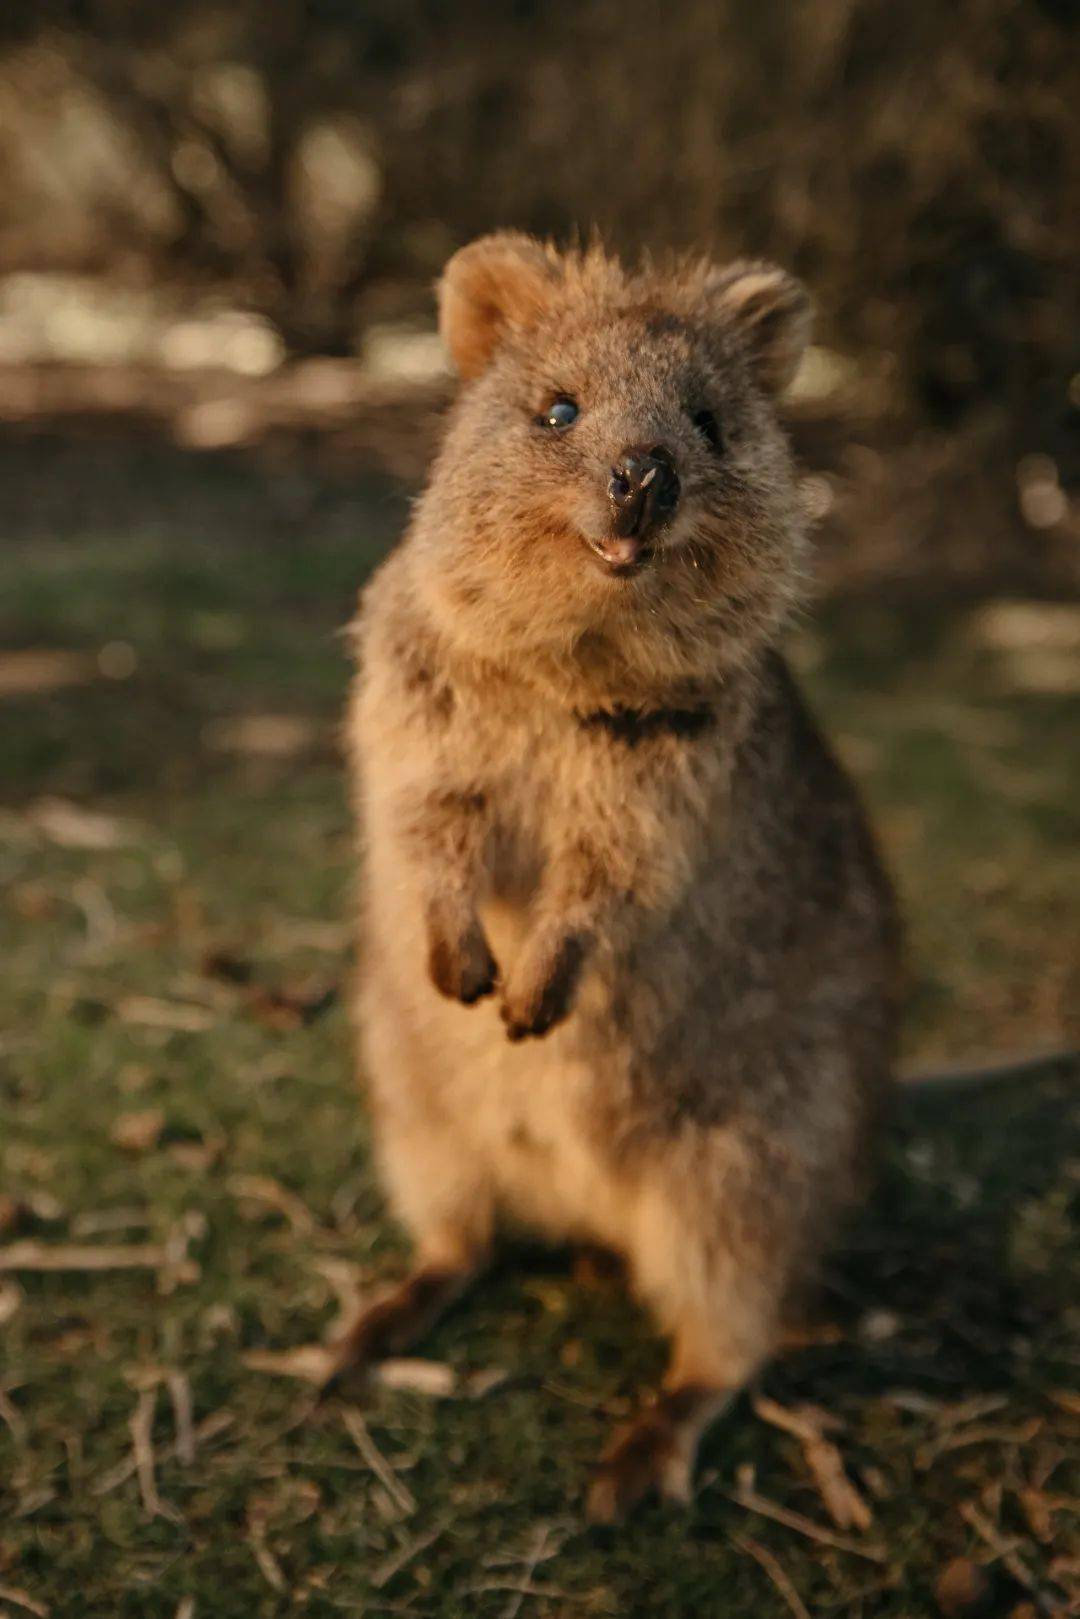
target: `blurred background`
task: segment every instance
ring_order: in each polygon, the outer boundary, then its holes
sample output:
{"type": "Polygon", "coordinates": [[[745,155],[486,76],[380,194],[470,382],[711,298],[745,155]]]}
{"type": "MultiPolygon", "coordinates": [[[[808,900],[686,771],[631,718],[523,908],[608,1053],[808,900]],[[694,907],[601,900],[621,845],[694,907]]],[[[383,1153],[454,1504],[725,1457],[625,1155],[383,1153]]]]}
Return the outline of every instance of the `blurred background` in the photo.
{"type": "MultiPolygon", "coordinates": [[[[432,337],[430,283],[449,253],[471,235],[501,224],[559,236],[596,227],[622,251],[676,247],[774,256],[806,277],[820,303],[820,344],[799,390],[817,423],[855,416],[870,454],[820,447],[844,478],[845,569],[1075,590],[1080,575],[1071,507],[1080,403],[1080,158],[1076,8],[1071,0],[964,0],[959,6],[894,8],[883,0],[800,0],[794,5],[683,4],[662,22],[647,3],[588,0],[564,14],[535,1],[231,1],[15,3],[4,9],[0,65],[0,408],[9,421],[124,416],[198,449],[261,441],[280,433],[348,429],[390,391],[396,401],[441,378],[441,355],[432,337]]],[[[361,452],[410,473],[422,465],[424,446],[391,448],[375,423],[361,452]]]]}
{"type": "Polygon", "coordinates": [[[796,5],[685,3],[663,19],[638,0],[585,0],[569,14],[530,0],[415,0],[131,3],[121,0],[9,5],[0,24],[0,457],[3,491],[0,697],[11,720],[3,792],[50,823],[130,797],[174,817],[258,779],[261,815],[322,756],[336,768],[332,725],[347,674],[336,632],[366,572],[400,531],[451,388],[435,327],[431,283],[456,245],[497,225],[566,237],[595,230],[628,255],[671,247],[772,256],[804,275],[818,302],[818,336],[789,399],[788,416],[818,524],[818,602],[792,649],[871,797],[911,912],[914,950],[912,1043],[946,1049],[1063,1042],[1080,1032],[1077,829],[1080,662],[1080,173],[1078,11],[1068,0],[973,0],[948,8],[873,0],[801,0],[796,5]]]}
{"type": "MultiPolygon", "coordinates": [[[[819,540],[815,597],[788,644],[812,700],[866,794],[907,915],[910,963],[905,1065],[1080,1047],[1080,10],[1074,0],[690,0],[660,8],[637,0],[156,0],[10,0],[0,15],[0,1294],[0,1609],[182,1618],[395,1608],[428,1614],[568,1613],[557,1587],[587,1594],[592,1613],[704,1612],[722,1581],[734,1614],[790,1611],[724,1527],[739,1509],[712,1492],[713,1538],[657,1518],[610,1558],[571,1538],[546,1600],[536,1597],[600,1434],[660,1364],[642,1323],[557,1279],[496,1282],[430,1352],[514,1373],[503,1404],[385,1393],[370,1419],[410,1489],[376,1478],[330,1408],[296,1396],[305,1344],[401,1260],[369,1163],[339,991],[349,964],[353,858],[338,739],[355,591],[403,529],[450,393],[430,288],[448,254],[475,233],[507,225],[566,238],[596,229],[626,254],[672,247],[774,257],[806,278],[819,306],[816,341],[785,406],[819,540]],[[492,1547],[529,1577],[503,1587],[492,1547]]],[[[1080,1435],[1076,1345],[1076,1063],[907,1140],[890,1194],[832,1295],[833,1325],[772,1386],[844,1408],[888,1553],[881,1571],[756,1521],[819,1612],[930,1613],[938,1566],[1003,1534],[1047,1583],[1039,1611],[1080,1611],[1080,1547],[1039,1491],[1080,1435]],[[961,1426],[992,1411],[988,1473],[961,1426]]],[[[759,1468],[760,1487],[821,1515],[788,1439],[745,1418],[724,1432],[721,1458],[759,1468]]]]}

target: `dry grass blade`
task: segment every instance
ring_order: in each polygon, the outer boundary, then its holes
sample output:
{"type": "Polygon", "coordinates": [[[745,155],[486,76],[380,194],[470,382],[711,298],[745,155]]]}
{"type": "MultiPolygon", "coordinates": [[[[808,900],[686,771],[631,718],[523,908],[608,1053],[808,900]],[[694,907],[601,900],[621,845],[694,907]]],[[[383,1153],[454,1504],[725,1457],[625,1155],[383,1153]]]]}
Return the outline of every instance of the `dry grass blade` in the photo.
{"type": "Polygon", "coordinates": [[[759,1393],[753,1400],[753,1409],[759,1418],[795,1436],[801,1444],[805,1461],[825,1507],[836,1526],[843,1530],[854,1528],[865,1531],[873,1525],[873,1514],[867,1502],[848,1476],[839,1449],[824,1436],[826,1430],[842,1426],[840,1420],[828,1412],[812,1406],[788,1408],[759,1393]]]}
{"type": "Polygon", "coordinates": [[[354,1407],[345,1407],[342,1411],[342,1420],[360,1455],[383,1485],[394,1502],[403,1513],[410,1514],[416,1510],[417,1503],[409,1490],[403,1485],[390,1464],[378,1449],[359,1410],[354,1407]]]}
{"type": "Polygon", "coordinates": [[[249,1534],[249,1541],[256,1564],[266,1581],[275,1591],[282,1592],[286,1587],[285,1577],[280,1566],[266,1542],[262,1527],[252,1527],[249,1534]]]}
{"type": "Polygon", "coordinates": [[[844,1425],[840,1418],[822,1408],[806,1404],[795,1407],[787,1407],[759,1392],[753,1396],[751,1402],[752,1408],[759,1419],[792,1435],[804,1442],[811,1442],[820,1438],[824,1432],[840,1430],[844,1425]]]}
{"type": "Polygon", "coordinates": [[[15,1281],[0,1284],[0,1327],[6,1325],[18,1312],[22,1305],[24,1296],[22,1290],[15,1281]]]}
{"type": "Polygon", "coordinates": [[[265,1203],[282,1213],[294,1230],[303,1235],[312,1235],[318,1228],[318,1223],[308,1207],[299,1196],[269,1176],[243,1174],[231,1176],[228,1184],[230,1192],[238,1198],[265,1203]]]}
{"type": "Polygon", "coordinates": [[[273,1375],[291,1377],[322,1387],[328,1380],[336,1366],[336,1358],[328,1347],[319,1343],[309,1343],[284,1352],[251,1350],[242,1357],[242,1364],[250,1370],[273,1375]]]}
{"type": "Polygon", "coordinates": [[[1018,1492],[1018,1497],[1022,1511],[1031,1531],[1040,1542],[1047,1545],[1052,1543],[1054,1538],[1053,1510],[1054,1502],[1041,1491],[1032,1487],[1023,1487],[1018,1492]]]}
{"type": "Polygon", "coordinates": [[[144,1244],[105,1246],[55,1245],[27,1239],[0,1248],[0,1272],[20,1271],[43,1272],[76,1271],[96,1272],[121,1269],[162,1269],[172,1257],[164,1246],[144,1244]]]}
{"type": "Polygon", "coordinates": [[[1037,1582],[1025,1563],[1017,1554],[1015,1541],[1006,1541],[985,1513],[973,1502],[964,1502],[959,1505],[959,1513],[992,1550],[1014,1579],[1027,1590],[1034,1591],[1037,1587],[1037,1582]]]}
{"type": "Polygon", "coordinates": [[[1022,1445],[1027,1444],[1040,1433],[1044,1425],[1041,1418],[1036,1417],[1015,1427],[998,1427],[979,1425],[951,1430],[939,1439],[920,1448],[915,1458],[917,1468],[923,1471],[928,1470],[941,1455],[954,1450],[977,1444],[1022,1445]]]}
{"type": "Polygon", "coordinates": [[[727,1492],[728,1498],[745,1509],[777,1522],[810,1539],[874,1562],[883,1563],[887,1561],[887,1552],[882,1546],[872,1543],[863,1543],[837,1533],[812,1519],[772,1501],[740,1482],[739,1488],[733,1492],[727,1492]]]}
{"type": "Polygon", "coordinates": [[[763,1569],[787,1604],[795,1619],[810,1619],[809,1613],[793,1584],[777,1558],[766,1548],[751,1538],[733,1535],[732,1542],[738,1549],[750,1555],[763,1569]]]}
{"type": "Polygon", "coordinates": [[[532,1581],[537,1568],[557,1551],[563,1537],[556,1538],[553,1524],[545,1523],[538,1526],[524,1562],[521,1587],[512,1593],[502,1615],[502,1619],[515,1619],[527,1595],[532,1594],[532,1581]]]}
{"type": "Polygon", "coordinates": [[[378,1590],[383,1588],[392,1578],[432,1545],[441,1537],[451,1520],[452,1515],[448,1513],[441,1516],[429,1530],[405,1544],[376,1567],[371,1577],[371,1585],[378,1590]]]}
{"type": "Polygon", "coordinates": [[[140,1394],[130,1425],[139,1488],[144,1510],[150,1518],[162,1515],[163,1505],[157,1491],[152,1440],[152,1429],[157,1400],[156,1386],[145,1390],[140,1394]]]}
{"type": "Polygon", "coordinates": [[[411,1357],[387,1358],[372,1369],[372,1382],[388,1389],[413,1392],[433,1398],[481,1399],[507,1381],[509,1373],[502,1368],[494,1367],[461,1373],[447,1363],[411,1357]]]}
{"type": "Polygon", "coordinates": [[[0,1601],[6,1601],[33,1614],[39,1619],[48,1619],[49,1611],[48,1607],[32,1598],[25,1592],[20,1589],[0,1584],[0,1601]]]}
{"type": "Polygon", "coordinates": [[[803,1454],[822,1500],[834,1523],[841,1529],[855,1528],[865,1532],[873,1525],[873,1514],[868,1504],[846,1473],[841,1455],[836,1446],[823,1438],[803,1444],[803,1454]]]}
{"type": "MultiPolygon", "coordinates": [[[[92,1494],[98,1496],[107,1494],[136,1475],[137,1465],[134,1457],[129,1457],[103,1474],[92,1487],[92,1494]]],[[[235,1419],[232,1413],[225,1410],[219,1410],[209,1414],[195,1429],[195,1439],[197,1444],[208,1442],[234,1423],[235,1419]]],[[[164,1452],[166,1459],[177,1458],[177,1448],[175,1443],[164,1452]]]]}
{"type": "Polygon", "coordinates": [[[195,1460],[195,1441],[192,1400],[189,1380],[183,1372],[175,1371],[168,1375],[167,1384],[173,1408],[176,1432],[175,1453],[178,1460],[185,1466],[191,1466],[195,1460]]]}
{"type": "Polygon", "coordinates": [[[214,1027],[220,1020],[220,1015],[216,1010],[192,1003],[166,1000],[142,995],[132,995],[120,1000],[115,1009],[116,1015],[124,1022],[150,1027],[183,1032],[198,1033],[214,1027]]]}
{"type": "Polygon", "coordinates": [[[83,654],[62,650],[32,648],[0,653],[0,698],[49,692],[73,685],[83,684],[99,678],[100,672],[95,661],[83,654]]]}
{"type": "Polygon", "coordinates": [[[26,1442],[27,1434],[27,1425],[25,1420],[4,1390],[0,1388],[0,1417],[7,1425],[16,1444],[21,1445],[26,1442]]]}

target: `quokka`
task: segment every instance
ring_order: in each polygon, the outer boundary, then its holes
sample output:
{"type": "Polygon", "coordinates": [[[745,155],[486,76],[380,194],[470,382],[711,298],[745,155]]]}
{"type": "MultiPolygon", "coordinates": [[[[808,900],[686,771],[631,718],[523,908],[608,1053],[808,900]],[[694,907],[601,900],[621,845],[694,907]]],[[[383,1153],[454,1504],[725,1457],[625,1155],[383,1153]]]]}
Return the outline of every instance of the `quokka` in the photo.
{"type": "Polygon", "coordinates": [[[593,1519],[616,1520],[649,1491],[686,1499],[701,1432],[775,1350],[784,1317],[865,1181],[893,1062],[898,942],[893,900],[852,785],[821,739],[777,646],[804,576],[806,542],[791,459],[775,408],[809,337],[809,299],[788,273],[761,261],[629,270],[597,248],[565,253],[515,232],[478,239],[451,259],[439,286],[441,328],[462,385],[408,534],[365,589],[355,628],[358,668],[347,727],[363,864],[357,1026],[388,1200],[415,1240],[415,1267],[397,1289],[365,1311],[335,1346],[339,1369],[403,1350],[482,1269],[504,1218],[558,1240],[582,1240],[615,1250],[673,1347],[663,1390],[604,1452],[587,1498],[593,1519]]]}

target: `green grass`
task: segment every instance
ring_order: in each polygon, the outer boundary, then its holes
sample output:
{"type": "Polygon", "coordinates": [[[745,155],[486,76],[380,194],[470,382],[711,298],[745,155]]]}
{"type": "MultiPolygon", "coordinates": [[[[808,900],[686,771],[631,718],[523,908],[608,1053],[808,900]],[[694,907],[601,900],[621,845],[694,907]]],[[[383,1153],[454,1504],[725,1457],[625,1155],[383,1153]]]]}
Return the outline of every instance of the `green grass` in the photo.
{"type": "MultiPolygon", "coordinates": [[[[317,1405],[303,1383],[250,1370],[246,1355],[310,1343],[335,1314],[334,1278],[373,1284],[400,1265],[403,1239],[382,1217],[340,1004],[306,1022],[205,970],[214,952],[248,963],[254,983],[306,1005],[346,972],[351,877],[348,823],[333,735],[347,672],[340,629],[359,581],[402,524],[403,494],[373,480],[330,481],[305,464],[185,459],[152,447],[6,442],[0,452],[9,512],[0,559],[0,646],[85,652],[119,641],[135,652],[133,672],[6,699],[2,712],[0,1067],[0,1243],[171,1244],[187,1267],[0,1276],[0,1615],[24,1614],[15,1591],[58,1616],[170,1616],[191,1597],[197,1619],[288,1614],[771,1616],[790,1611],[745,1539],[773,1553],[813,1614],[913,1616],[935,1613],[934,1581],[955,1556],[987,1563],[988,1613],[1007,1613],[1023,1591],[961,1509],[975,1505],[1051,1604],[1077,1599],[1080,1406],[1060,1403],[1080,1375],[1080,1090],[1076,1065],[1052,1065],[1024,1083],[908,1104],[897,1123],[883,1187],[828,1276],[817,1339],[770,1369],[765,1388],[785,1405],[812,1400],[844,1421],[836,1442],[874,1512],[874,1561],[806,1538],[731,1501],[740,1468],[753,1467],[760,1495],[826,1524],[798,1443],[738,1404],[708,1442],[700,1498],[689,1513],[652,1507],[621,1534],[587,1530],[579,1514],[584,1480],[610,1424],[659,1372],[662,1349],[616,1287],[585,1287],[562,1256],[513,1254],[435,1334],[425,1352],[460,1368],[501,1368],[508,1380],[482,1401],[377,1391],[366,1411],[370,1432],[416,1504],[396,1508],[344,1429],[340,1400],[317,1405]],[[150,1388],[160,1516],[149,1516],[137,1480],[115,1475],[131,1450],[130,1418],[150,1388]],[[269,714],[303,721],[290,750],[268,757],[231,746],[237,719],[269,714]],[[175,1373],[187,1380],[197,1422],[219,1423],[189,1464],[173,1456],[175,1373]],[[54,800],[108,817],[96,848],[77,845],[54,800]],[[154,1143],[126,1150],[113,1139],[118,1119],[155,1110],[154,1143]],[[1024,1491],[1060,1499],[1046,1543],[1034,1533],[1024,1491]]],[[[967,607],[825,603],[795,646],[814,699],[865,786],[906,903],[912,944],[911,1058],[1080,1042],[1080,785],[1075,695],[1027,691],[973,634],[967,607]]]]}

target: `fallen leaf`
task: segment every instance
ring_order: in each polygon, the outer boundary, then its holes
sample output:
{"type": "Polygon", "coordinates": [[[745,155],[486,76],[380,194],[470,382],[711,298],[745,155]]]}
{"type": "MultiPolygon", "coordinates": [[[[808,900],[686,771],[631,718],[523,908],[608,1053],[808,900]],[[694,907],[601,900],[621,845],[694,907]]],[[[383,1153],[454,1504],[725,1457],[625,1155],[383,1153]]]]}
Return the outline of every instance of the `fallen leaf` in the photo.
{"type": "Polygon", "coordinates": [[[158,1269],[169,1263],[171,1257],[166,1247],[161,1245],[137,1244],[95,1247],[91,1246],[50,1244],[28,1239],[0,1247],[0,1272],[28,1271],[33,1272],[85,1271],[94,1272],[118,1269],[158,1269]]]}
{"type": "Polygon", "coordinates": [[[846,1474],[839,1450],[829,1441],[821,1438],[803,1444],[803,1454],[823,1502],[834,1523],[842,1529],[855,1527],[865,1532],[873,1524],[873,1514],[866,1501],[846,1474]]]}
{"type": "Polygon", "coordinates": [[[50,1611],[48,1607],[32,1598],[26,1591],[0,1584],[0,1601],[6,1601],[33,1614],[36,1619],[47,1619],[50,1611]]]}
{"type": "Polygon", "coordinates": [[[212,1141],[198,1140],[182,1140],[168,1143],[166,1149],[170,1157],[182,1168],[194,1173],[201,1173],[212,1167],[220,1158],[224,1148],[224,1142],[219,1138],[212,1141]]]}
{"type": "Polygon", "coordinates": [[[257,757],[287,759],[309,750],[322,740],[322,730],[313,720],[297,715],[263,713],[210,722],[204,729],[203,738],[207,746],[217,751],[257,757]]]}
{"type": "Polygon", "coordinates": [[[159,1107],[121,1114],[114,1121],[110,1131],[110,1138],[113,1144],[126,1151],[137,1153],[149,1151],[156,1147],[165,1125],[165,1113],[159,1107]]]}
{"type": "Polygon", "coordinates": [[[827,1410],[808,1404],[788,1408],[760,1393],[753,1397],[753,1409],[759,1418],[795,1436],[800,1441],[805,1461],[828,1513],[838,1528],[845,1529],[856,1527],[865,1531],[873,1524],[873,1515],[869,1506],[846,1472],[840,1450],[824,1436],[826,1431],[844,1427],[842,1421],[827,1410]]]}
{"type": "Polygon", "coordinates": [[[191,1003],[167,1001],[147,996],[127,996],[116,1005],[116,1014],[125,1022],[186,1032],[200,1032],[220,1023],[219,1011],[191,1003]]]}
{"type": "Polygon", "coordinates": [[[338,993],[336,985],[303,986],[293,989],[276,989],[260,985],[250,985],[245,994],[246,1004],[259,1021],[274,1029],[289,1030],[309,1025],[335,1002],[338,993]]]}
{"type": "Polygon", "coordinates": [[[108,850],[122,847],[138,840],[138,833],[133,824],[58,798],[42,798],[27,811],[27,819],[33,827],[59,846],[92,850],[108,850]]]}
{"type": "Polygon", "coordinates": [[[448,1364],[419,1358],[404,1357],[383,1359],[373,1370],[371,1378],[385,1388],[410,1391],[436,1398],[481,1399],[505,1382],[510,1374],[502,1368],[487,1368],[461,1373],[448,1364]]]}
{"type": "Polygon", "coordinates": [[[336,1365],[335,1357],[326,1345],[311,1343],[282,1352],[262,1351],[251,1351],[242,1356],[242,1364],[250,1370],[275,1375],[295,1378],[321,1386],[328,1381],[336,1365]]]}
{"type": "Polygon", "coordinates": [[[1054,1538],[1052,1503],[1044,1493],[1031,1487],[1024,1487],[1017,1492],[1022,1511],[1030,1529],[1037,1539],[1044,1544],[1051,1544],[1054,1538]]]}
{"type": "Polygon", "coordinates": [[[97,678],[99,672],[94,660],[83,654],[71,651],[40,649],[0,652],[0,698],[39,694],[89,682],[97,678]]]}
{"type": "Polygon", "coordinates": [[[963,1615],[978,1607],[985,1599],[989,1592],[989,1582],[983,1570],[969,1559],[958,1557],[945,1566],[935,1584],[935,1596],[942,1614],[950,1617],[963,1615]]]}
{"type": "Polygon", "coordinates": [[[0,1282],[0,1326],[6,1325],[14,1316],[22,1305],[24,1295],[21,1289],[14,1281],[0,1282]]]}

